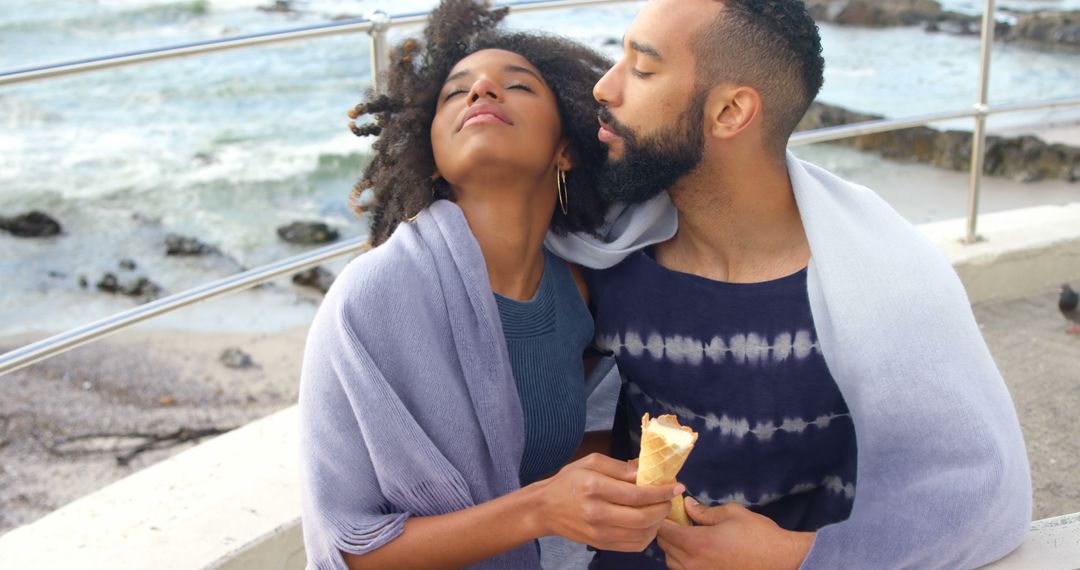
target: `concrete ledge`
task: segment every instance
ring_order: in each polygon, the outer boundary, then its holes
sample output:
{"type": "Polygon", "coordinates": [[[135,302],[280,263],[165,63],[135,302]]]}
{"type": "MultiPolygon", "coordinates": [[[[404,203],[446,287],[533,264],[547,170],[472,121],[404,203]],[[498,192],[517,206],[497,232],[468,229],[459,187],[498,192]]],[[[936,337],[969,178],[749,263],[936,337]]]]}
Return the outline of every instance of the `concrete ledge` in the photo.
{"type": "Polygon", "coordinates": [[[1004,559],[984,567],[985,570],[1074,570],[1080,567],[1080,512],[1068,515],[1034,522],[1031,531],[1026,542],[1019,548],[1004,559]]]}
{"type": "Polygon", "coordinates": [[[303,548],[299,530],[299,504],[297,468],[296,410],[294,406],[185,451],[76,501],[28,525],[21,526],[0,537],[0,568],[7,570],[34,570],[66,567],[73,564],[84,569],[174,568],[178,569],[225,568],[292,569],[304,566],[303,548]]]}
{"type": "Polygon", "coordinates": [[[1054,288],[1067,281],[1080,281],[1080,202],[1059,206],[1041,206],[979,216],[978,233],[984,240],[967,246],[959,241],[966,232],[966,221],[961,219],[925,224],[918,227],[947,255],[963,282],[972,303],[997,298],[1009,298],[1054,288]]]}
{"type": "MultiPolygon", "coordinates": [[[[151,568],[251,570],[290,570],[304,567],[304,556],[299,521],[296,424],[298,411],[293,406],[179,454],[76,501],[36,521],[0,536],[0,568],[15,570],[65,567],[73,563],[84,569],[151,568]]],[[[1043,290],[1069,280],[1080,281],[1080,203],[1063,206],[1048,206],[981,216],[980,232],[987,240],[970,246],[959,244],[965,221],[953,220],[920,227],[946,253],[963,281],[973,302],[1043,290]]],[[[1029,541],[1009,557],[990,566],[993,570],[1080,568],[1080,517],[1079,513],[1034,523],[1029,541]]]]}

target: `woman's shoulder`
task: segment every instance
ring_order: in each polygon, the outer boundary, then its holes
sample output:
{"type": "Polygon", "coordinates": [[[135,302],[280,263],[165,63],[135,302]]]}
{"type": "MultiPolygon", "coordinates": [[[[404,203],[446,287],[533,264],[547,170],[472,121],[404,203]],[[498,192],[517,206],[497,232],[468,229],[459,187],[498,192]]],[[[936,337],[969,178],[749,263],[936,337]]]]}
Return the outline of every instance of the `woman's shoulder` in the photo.
{"type": "Polygon", "coordinates": [[[400,307],[404,301],[427,289],[437,285],[431,282],[434,277],[427,258],[430,254],[416,238],[415,231],[407,224],[402,224],[387,241],[350,261],[335,278],[323,300],[320,312],[334,311],[341,316],[358,313],[370,316],[390,307],[400,307]]]}

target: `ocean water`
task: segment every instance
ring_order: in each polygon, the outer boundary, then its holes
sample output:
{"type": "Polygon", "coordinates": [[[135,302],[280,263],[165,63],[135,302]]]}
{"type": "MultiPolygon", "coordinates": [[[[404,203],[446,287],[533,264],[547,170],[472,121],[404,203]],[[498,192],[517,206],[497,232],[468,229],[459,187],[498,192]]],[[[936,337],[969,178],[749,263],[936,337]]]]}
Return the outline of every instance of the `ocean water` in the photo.
{"type": "MultiPolygon", "coordinates": [[[[125,258],[170,293],[303,251],[280,241],[273,229],[294,220],[322,220],[339,228],[344,238],[365,235],[365,223],[350,212],[345,201],[369,150],[369,143],[348,133],[346,111],[359,101],[370,80],[368,37],[360,34],[171,61],[0,89],[0,216],[39,208],[59,218],[66,232],[58,239],[22,240],[0,233],[0,334],[31,330],[58,331],[134,305],[133,301],[94,292],[92,283],[125,258]],[[163,239],[170,232],[196,236],[222,250],[223,256],[198,259],[165,258],[163,239]],[[80,274],[92,282],[86,291],[77,285],[80,274]]],[[[422,0],[373,1],[315,0],[295,3],[299,15],[259,12],[264,0],[32,0],[0,6],[0,71],[125,51],[321,23],[341,15],[359,16],[378,7],[395,14],[425,11],[437,2],[422,0]]],[[[871,30],[822,25],[827,68],[822,101],[891,116],[971,107],[977,92],[979,40],[902,28],[871,30]]],[[[1080,54],[1008,43],[995,47],[990,99],[995,102],[1080,94],[1080,54]]],[[[270,328],[300,324],[309,319],[316,300],[284,283],[168,318],[167,326],[224,329],[270,328]]],[[[618,49],[604,43],[620,37],[638,9],[635,4],[512,16],[509,26],[570,35],[617,56],[618,49]]],[[[998,2],[1012,9],[1080,9],[1080,0],[998,2]]],[[[1036,123],[1062,116],[1043,112],[994,120],[998,124],[1036,123]]],[[[945,7],[977,14],[981,2],[949,0],[945,7]]],[[[844,153],[854,169],[858,169],[859,153],[844,153]]],[[[417,30],[395,30],[397,40],[417,30]]],[[[813,159],[816,151],[811,148],[799,152],[813,159]]]]}

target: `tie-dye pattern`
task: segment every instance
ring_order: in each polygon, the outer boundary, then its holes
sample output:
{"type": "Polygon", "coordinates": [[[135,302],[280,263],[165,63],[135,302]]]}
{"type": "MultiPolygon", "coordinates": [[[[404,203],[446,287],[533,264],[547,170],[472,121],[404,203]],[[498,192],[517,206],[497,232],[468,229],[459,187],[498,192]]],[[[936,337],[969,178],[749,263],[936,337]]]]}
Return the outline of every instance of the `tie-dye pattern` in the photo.
{"type": "MultiPolygon", "coordinates": [[[[805,271],[770,282],[754,284],[725,283],[667,270],[644,251],[630,255],[621,265],[588,275],[596,314],[597,348],[615,355],[624,382],[615,424],[615,453],[622,458],[637,456],[640,415],[673,413],[699,433],[699,439],[679,478],[690,494],[707,506],[735,502],[769,517],[790,530],[812,530],[848,518],[855,494],[856,455],[854,431],[849,411],[825,363],[818,345],[807,293],[805,271]]],[[[593,568],[662,568],[663,554],[654,545],[643,554],[599,553],[593,568]]]]}

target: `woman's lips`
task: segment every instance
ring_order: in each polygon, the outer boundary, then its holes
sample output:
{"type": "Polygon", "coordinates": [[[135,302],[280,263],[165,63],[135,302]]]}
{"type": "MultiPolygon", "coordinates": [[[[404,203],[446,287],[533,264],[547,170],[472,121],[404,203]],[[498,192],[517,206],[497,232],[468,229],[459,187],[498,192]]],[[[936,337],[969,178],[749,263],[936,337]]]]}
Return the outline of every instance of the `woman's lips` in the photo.
{"type": "Polygon", "coordinates": [[[463,128],[474,124],[485,123],[490,123],[509,124],[498,116],[491,114],[485,114],[487,113],[477,115],[466,120],[463,125],[463,128]]]}

